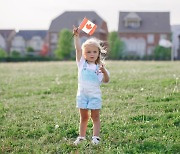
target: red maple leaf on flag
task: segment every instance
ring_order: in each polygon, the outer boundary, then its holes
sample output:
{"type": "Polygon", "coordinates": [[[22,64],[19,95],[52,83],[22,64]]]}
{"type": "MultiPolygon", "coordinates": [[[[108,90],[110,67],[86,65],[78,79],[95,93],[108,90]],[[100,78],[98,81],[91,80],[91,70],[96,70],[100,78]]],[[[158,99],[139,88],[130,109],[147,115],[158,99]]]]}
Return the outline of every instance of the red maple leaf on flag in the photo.
{"type": "Polygon", "coordinates": [[[91,24],[87,24],[86,27],[88,29],[92,29],[92,28],[91,24]]]}

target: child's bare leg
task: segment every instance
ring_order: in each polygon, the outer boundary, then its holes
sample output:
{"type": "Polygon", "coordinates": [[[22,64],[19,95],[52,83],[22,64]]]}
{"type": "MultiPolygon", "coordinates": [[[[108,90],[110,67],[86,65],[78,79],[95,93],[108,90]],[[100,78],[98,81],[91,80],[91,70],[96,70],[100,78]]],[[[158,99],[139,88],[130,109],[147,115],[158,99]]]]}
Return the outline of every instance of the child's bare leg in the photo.
{"type": "Polygon", "coordinates": [[[88,118],[88,110],[86,109],[81,109],[79,110],[80,114],[80,135],[81,137],[85,137],[86,133],[87,125],[89,116],[88,118]]]}
{"type": "Polygon", "coordinates": [[[100,132],[100,110],[98,109],[94,110],[91,110],[91,116],[93,123],[93,136],[99,136],[100,132]]]}

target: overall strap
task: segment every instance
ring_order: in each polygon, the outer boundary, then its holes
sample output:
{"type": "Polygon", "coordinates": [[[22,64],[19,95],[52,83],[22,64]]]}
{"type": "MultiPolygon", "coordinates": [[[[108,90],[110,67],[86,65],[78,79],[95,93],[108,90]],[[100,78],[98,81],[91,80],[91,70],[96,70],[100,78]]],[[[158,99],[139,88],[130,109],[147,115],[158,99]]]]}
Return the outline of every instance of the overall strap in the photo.
{"type": "MultiPolygon", "coordinates": [[[[99,64],[96,64],[96,68],[95,72],[98,76],[99,72],[99,64]]],[[[85,59],[85,63],[83,65],[83,69],[86,69],[87,68],[87,64],[88,64],[86,60],[85,59]]]]}
{"type": "Polygon", "coordinates": [[[99,72],[99,64],[96,64],[96,68],[95,72],[98,76],[99,72]]]}
{"type": "Polygon", "coordinates": [[[87,68],[87,63],[86,59],[84,65],[83,63],[83,68],[87,68]]]}
{"type": "Polygon", "coordinates": [[[96,71],[100,70],[99,69],[99,64],[96,64],[96,71]]]}

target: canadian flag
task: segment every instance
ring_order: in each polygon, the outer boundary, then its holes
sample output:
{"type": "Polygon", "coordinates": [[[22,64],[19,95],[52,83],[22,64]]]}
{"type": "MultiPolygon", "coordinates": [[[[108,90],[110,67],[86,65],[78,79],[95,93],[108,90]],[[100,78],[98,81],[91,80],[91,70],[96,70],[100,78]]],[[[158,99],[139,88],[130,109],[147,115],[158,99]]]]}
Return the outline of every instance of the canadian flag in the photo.
{"type": "Polygon", "coordinates": [[[92,35],[95,31],[97,27],[97,25],[96,25],[86,18],[84,18],[79,27],[79,29],[83,30],[85,32],[90,35],[92,35]]]}

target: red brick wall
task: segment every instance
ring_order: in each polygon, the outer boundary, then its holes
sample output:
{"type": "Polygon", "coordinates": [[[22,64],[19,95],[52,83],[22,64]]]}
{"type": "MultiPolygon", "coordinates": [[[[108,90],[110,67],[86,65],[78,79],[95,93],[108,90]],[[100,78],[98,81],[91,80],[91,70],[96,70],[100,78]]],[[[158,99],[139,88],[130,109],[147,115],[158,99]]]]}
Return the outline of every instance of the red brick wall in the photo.
{"type": "Polygon", "coordinates": [[[162,34],[166,34],[168,36],[167,39],[170,39],[170,34],[169,33],[119,33],[120,38],[123,38],[121,37],[129,39],[130,38],[137,38],[135,39],[140,38],[144,38],[146,42],[146,54],[147,56],[147,51],[148,47],[154,46],[154,47],[158,45],[159,44],[160,36],[162,34]],[[154,43],[150,43],[150,45],[147,41],[148,34],[153,34],[154,36],[154,43]]]}

